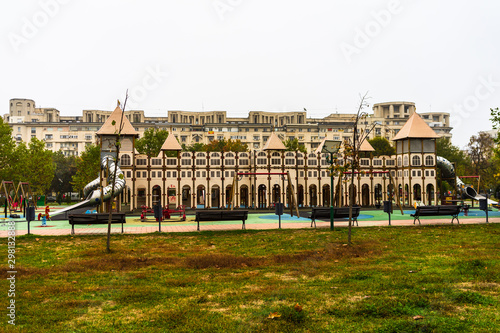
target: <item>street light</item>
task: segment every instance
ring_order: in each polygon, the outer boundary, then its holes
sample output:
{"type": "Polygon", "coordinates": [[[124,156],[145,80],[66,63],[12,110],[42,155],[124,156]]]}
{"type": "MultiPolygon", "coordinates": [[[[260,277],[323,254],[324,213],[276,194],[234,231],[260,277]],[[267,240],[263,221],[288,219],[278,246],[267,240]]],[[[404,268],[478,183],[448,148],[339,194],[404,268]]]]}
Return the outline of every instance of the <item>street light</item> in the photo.
{"type": "Polygon", "coordinates": [[[334,160],[333,155],[339,151],[342,141],[338,140],[325,140],[321,152],[329,154],[329,158],[327,155],[327,162],[330,163],[332,171],[330,175],[331,180],[330,195],[330,228],[333,232],[334,224],[334,214],[333,199],[334,201],[333,194],[333,188],[334,184],[333,179],[333,164],[334,160]]]}

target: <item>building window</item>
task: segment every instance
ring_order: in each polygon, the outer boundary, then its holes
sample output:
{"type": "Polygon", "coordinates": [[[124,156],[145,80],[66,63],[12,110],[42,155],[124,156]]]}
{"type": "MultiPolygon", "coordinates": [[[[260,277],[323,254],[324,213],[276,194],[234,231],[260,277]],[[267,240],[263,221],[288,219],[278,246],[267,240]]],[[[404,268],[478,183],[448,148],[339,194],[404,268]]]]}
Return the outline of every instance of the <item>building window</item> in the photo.
{"type": "Polygon", "coordinates": [[[414,166],[418,166],[422,163],[420,163],[421,161],[419,156],[416,155],[412,157],[412,165],[414,166]]]}
{"type": "Polygon", "coordinates": [[[426,156],[425,160],[425,164],[426,166],[430,166],[434,165],[434,160],[433,156],[426,156]]]}
{"type": "Polygon", "coordinates": [[[131,157],[129,155],[125,154],[121,156],[121,165],[123,166],[127,166],[131,165],[131,157]]]}

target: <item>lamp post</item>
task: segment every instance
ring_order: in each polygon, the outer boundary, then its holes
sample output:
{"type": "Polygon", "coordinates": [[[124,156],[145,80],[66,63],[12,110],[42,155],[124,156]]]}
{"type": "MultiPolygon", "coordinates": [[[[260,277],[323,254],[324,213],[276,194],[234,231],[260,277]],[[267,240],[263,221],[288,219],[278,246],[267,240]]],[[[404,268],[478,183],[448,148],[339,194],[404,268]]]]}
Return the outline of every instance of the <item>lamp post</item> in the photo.
{"type": "Polygon", "coordinates": [[[326,153],[330,155],[327,156],[327,162],[330,163],[332,171],[330,174],[331,185],[330,188],[330,230],[333,231],[334,227],[334,221],[333,192],[333,188],[334,184],[333,177],[333,164],[334,160],[333,155],[339,151],[342,141],[338,140],[325,140],[324,144],[322,148],[322,153],[326,153]]]}

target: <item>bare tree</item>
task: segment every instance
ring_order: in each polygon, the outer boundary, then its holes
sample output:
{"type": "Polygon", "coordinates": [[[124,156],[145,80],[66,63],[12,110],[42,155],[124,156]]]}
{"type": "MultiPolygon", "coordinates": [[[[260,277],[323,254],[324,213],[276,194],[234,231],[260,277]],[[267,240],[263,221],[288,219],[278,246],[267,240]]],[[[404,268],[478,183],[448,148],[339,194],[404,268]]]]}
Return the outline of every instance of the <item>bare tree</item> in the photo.
{"type": "MultiPolygon", "coordinates": [[[[127,89],[125,98],[120,119],[120,123],[117,130],[115,134],[116,136],[115,142],[116,152],[116,157],[114,158],[115,166],[113,172],[111,192],[109,214],[108,220],[107,241],[107,248],[106,246],[107,253],[111,253],[110,244],[111,227],[112,217],[112,201],[114,197],[117,169],[118,171],[118,160],[120,151],[121,143],[121,133],[123,129],[123,121],[124,113],[128,97],[128,89],[127,89]]],[[[112,126],[117,125],[113,119],[112,126]]],[[[120,103],[118,100],[118,106],[120,103]]]]}
{"type": "Polygon", "coordinates": [[[345,155],[350,158],[351,178],[351,183],[349,187],[349,213],[348,236],[348,244],[351,245],[352,225],[352,213],[356,194],[354,190],[354,184],[355,172],[360,168],[359,157],[360,147],[365,140],[368,140],[369,135],[373,129],[378,123],[369,124],[367,120],[369,114],[363,110],[369,106],[367,99],[370,97],[367,97],[368,92],[361,96],[356,115],[353,119],[353,135],[352,140],[344,143],[345,155]]]}

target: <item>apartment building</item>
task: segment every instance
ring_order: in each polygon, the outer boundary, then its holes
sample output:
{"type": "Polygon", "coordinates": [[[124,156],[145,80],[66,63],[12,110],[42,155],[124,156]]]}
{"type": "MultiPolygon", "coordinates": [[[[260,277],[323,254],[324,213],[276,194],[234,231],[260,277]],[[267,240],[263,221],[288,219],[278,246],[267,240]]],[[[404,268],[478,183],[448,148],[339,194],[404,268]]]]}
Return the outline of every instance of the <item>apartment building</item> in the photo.
{"type": "MultiPolygon", "coordinates": [[[[141,137],[143,132],[150,127],[165,129],[173,133],[181,144],[208,143],[213,140],[229,139],[240,140],[248,145],[250,150],[261,150],[273,131],[281,140],[296,139],[310,152],[314,151],[320,144],[324,138],[339,140],[352,137],[355,114],[333,113],[323,118],[307,118],[307,111],[282,112],[250,111],[247,117],[228,117],[226,111],[205,111],[201,112],[176,110],[168,111],[166,117],[147,117],[142,109],[125,111],[124,115],[141,137]]],[[[111,115],[111,111],[95,110],[82,110],[82,116],[61,116],[60,111],[54,108],[37,108],[34,101],[30,99],[11,99],[9,113],[4,116],[4,121],[8,122],[13,130],[13,135],[18,142],[23,141],[27,142],[33,137],[46,141],[47,148],[55,151],[62,150],[65,155],[80,155],[86,145],[96,141],[95,133],[111,115]]],[[[417,110],[413,102],[389,102],[374,104],[373,109],[358,127],[359,131],[370,130],[369,138],[384,137],[392,141],[407,120],[417,110]]],[[[420,113],[423,120],[440,136],[451,137],[449,118],[449,113],[441,112],[420,113]]]]}

